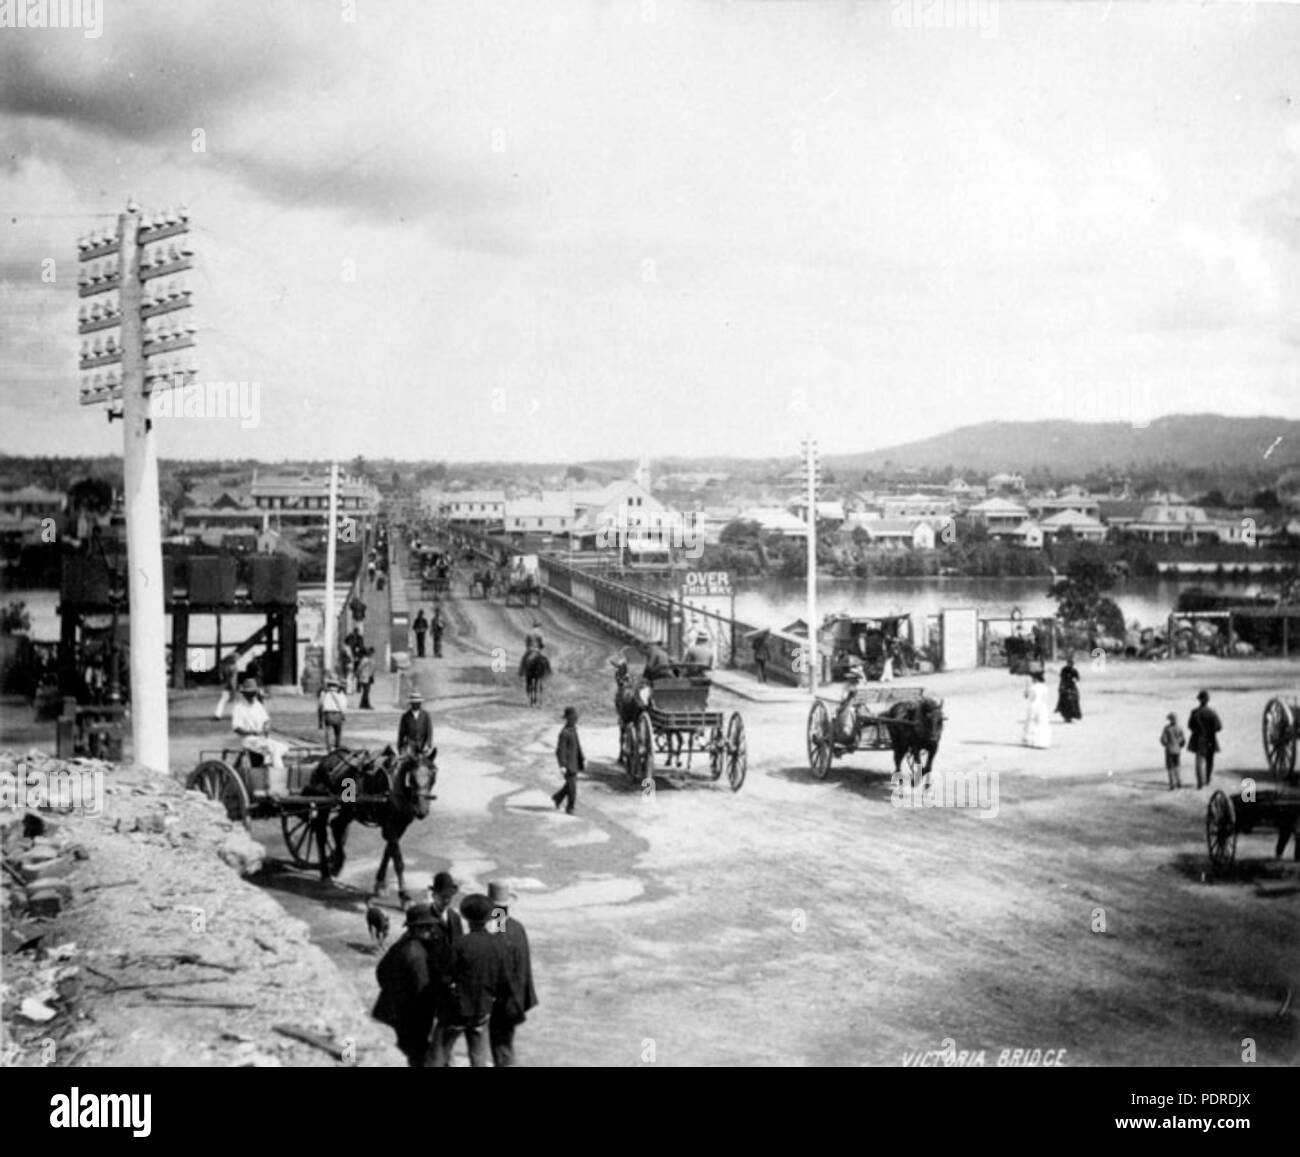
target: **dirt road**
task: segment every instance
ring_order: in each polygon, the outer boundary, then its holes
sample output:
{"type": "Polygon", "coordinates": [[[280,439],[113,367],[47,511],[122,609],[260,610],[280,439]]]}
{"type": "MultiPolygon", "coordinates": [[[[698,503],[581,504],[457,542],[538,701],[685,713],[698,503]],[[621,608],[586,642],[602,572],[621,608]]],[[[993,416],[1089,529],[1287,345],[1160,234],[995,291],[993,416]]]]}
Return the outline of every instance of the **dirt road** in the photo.
{"type": "MultiPolygon", "coordinates": [[[[449,868],[469,891],[509,876],[522,894],[516,912],[532,938],[540,1005],[520,1032],[520,1061],[530,1065],[902,1064],[907,1053],[939,1049],[946,1038],[996,1064],[1003,1050],[1065,1050],[1064,1065],[1236,1065],[1252,1039],[1259,1065],[1294,1064],[1300,1056],[1295,1003],[1280,1011],[1300,980],[1300,864],[1272,860],[1273,832],[1241,837],[1237,882],[1205,882],[1204,790],[1167,791],[1158,736],[1168,709],[1184,718],[1202,684],[1211,690],[1225,726],[1218,783],[1233,791],[1241,775],[1261,772],[1259,717],[1268,695],[1296,687],[1295,664],[1207,660],[1082,669],[1083,721],[1054,725],[1054,747],[1040,752],[1018,746],[1023,681],[989,670],[920,679],[946,702],[948,721],[936,769],[986,771],[998,794],[995,809],[905,808],[892,804],[886,753],[867,753],[837,762],[824,782],[811,778],[803,747],[807,700],[760,704],[714,690],[714,705],[743,711],[749,732],[750,776],[739,794],[707,782],[639,791],[616,766],[608,658],[614,646],[550,604],[540,613],[555,668],[542,709],[528,709],[515,669],[532,612],[467,598],[458,586],[441,660],[417,660],[417,675],[435,719],[440,775],[434,812],[404,840],[410,879],[421,892],[436,871],[449,868]],[[563,705],[579,706],[588,764],[574,818],[554,811],[547,795],[559,785],[553,751],[563,705]]],[[[375,989],[361,909],[380,851],[374,831],[357,829],[340,889],[286,869],[267,882],[369,1000],[375,989]]],[[[390,713],[352,741],[389,739],[390,713]]],[[[277,827],[256,830],[272,856],[284,856],[277,827]]]]}

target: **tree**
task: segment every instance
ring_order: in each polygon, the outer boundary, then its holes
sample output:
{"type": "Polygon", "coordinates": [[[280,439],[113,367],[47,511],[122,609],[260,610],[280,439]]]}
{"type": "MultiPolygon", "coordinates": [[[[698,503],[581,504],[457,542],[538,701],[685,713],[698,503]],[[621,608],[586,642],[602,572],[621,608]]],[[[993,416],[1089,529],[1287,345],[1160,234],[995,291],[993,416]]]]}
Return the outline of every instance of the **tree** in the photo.
{"type": "Polygon", "coordinates": [[[113,502],[113,487],[106,481],[99,478],[84,478],[73,484],[68,491],[68,502],[73,511],[84,511],[90,514],[105,514],[111,510],[113,502]]]}
{"type": "Polygon", "coordinates": [[[587,471],[584,467],[576,465],[570,465],[565,472],[565,478],[578,482],[584,482],[587,478],[587,471]]]}
{"type": "Polygon", "coordinates": [[[749,520],[735,520],[722,528],[719,534],[719,543],[724,545],[743,546],[751,546],[761,539],[762,531],[761,525],[757,521],[749,520]]]}
{"type": "Polygon", "coordinates": [[[1070,561],[1065,578],[1054,583],[1049,593],[1057,602],[1059,618],[1067,625],[1091,625],[1099,619],[1102,607],[1104,593],[1112,587],[1114,582],[1106,562],[1096,554],[1079,552],[1070,561]]]}

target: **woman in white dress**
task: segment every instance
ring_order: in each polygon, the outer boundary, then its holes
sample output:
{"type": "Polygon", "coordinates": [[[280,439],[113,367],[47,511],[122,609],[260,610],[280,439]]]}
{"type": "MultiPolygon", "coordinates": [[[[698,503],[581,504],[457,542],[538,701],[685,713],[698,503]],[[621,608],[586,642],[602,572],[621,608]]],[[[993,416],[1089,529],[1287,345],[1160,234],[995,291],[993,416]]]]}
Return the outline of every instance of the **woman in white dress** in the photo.
{"type": "Polygon", "coordinates": [[[1028,702],[1026,715],[1024,720],[1022,741],[1025,746],[1041,749],[1051,748],[1051,728],[1047,689],[1043,673],[1035,673],[1025,691],[1025,697],[1028,702]]]}

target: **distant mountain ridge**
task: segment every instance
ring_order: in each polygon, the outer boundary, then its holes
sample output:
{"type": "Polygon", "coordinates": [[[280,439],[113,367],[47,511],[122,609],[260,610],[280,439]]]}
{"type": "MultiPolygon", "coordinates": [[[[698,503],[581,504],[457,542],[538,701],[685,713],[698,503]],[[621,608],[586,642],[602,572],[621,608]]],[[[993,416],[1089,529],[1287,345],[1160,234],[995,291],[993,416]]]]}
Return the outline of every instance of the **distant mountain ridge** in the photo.
{"type": "Polygon", "coordinates": [[[1171,465],[1181,470],[1224,469],[1278,473],[1300,462],[1300,421],[1271,417],[1227,417],[1213,413],[1159,417],[1143,428],[1124,423],[1086,423],[1058,420],[1015,422],[995,421],[960,428],[929,438],[878,450],[841,455],[824,455],[825,463],[838,472],[849,473],[888,468],[937,470],[949,467],[974,475],[970,482],[999,471],[1048,471],[1057,476],[1156,469],[1171,465]]]}

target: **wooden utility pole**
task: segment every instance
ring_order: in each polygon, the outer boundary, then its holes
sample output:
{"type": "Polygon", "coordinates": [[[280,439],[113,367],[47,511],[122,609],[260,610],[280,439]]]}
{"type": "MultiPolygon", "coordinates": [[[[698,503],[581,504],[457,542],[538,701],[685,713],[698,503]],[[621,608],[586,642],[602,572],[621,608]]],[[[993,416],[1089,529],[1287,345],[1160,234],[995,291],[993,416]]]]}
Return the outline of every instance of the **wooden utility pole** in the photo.
{"type": "Polygon", "coordinates": [[[325,602],[324,607],[324,652],[323,661],[324,675],[333,671],[338,659],[336,635],[335,584],[337,534],[338,463],[333,462],[330,473],[325,602]]]}
{"type": "Polygon", "coordinates": [[[807,506],[807,587],[808,649],[807,653],[810,695],[817,696],[819,659],[817,612],[816,533],[816,513],[818,464],[816,443],[809,433],[805,439],[806,462],[807,506]]]}

